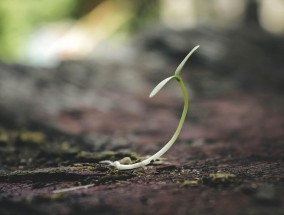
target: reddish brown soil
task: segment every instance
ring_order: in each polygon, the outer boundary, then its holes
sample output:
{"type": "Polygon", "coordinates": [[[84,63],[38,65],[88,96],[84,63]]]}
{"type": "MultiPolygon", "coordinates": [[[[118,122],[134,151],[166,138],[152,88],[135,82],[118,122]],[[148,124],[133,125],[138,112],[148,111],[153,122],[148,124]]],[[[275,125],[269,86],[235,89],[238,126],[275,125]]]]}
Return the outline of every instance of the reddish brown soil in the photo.
{"type": "Polygon", "coordinates": [[[283,214],[284,193],[283,184],[283,156],[284,118],[283,99],[272,95],[239,94],[205,99],[193,100],[190,107],[189,116],[179,140],[165,156],[166,159],[144,168],[128,171],[118,171],[98,164],[98,161],[108,159],[116,160],[128,156],[137,159],[137,155],[129,152],[129,148],[141,155],[151,154],[158,150],[170,136],[178,122],[180,101],[167,96],[148,101],[144,97],[135,99],[139,103],[145,103],[142,112],[129,114],[125,111],[108,112],[104,113],[94,110],[84,110],[73,112],[63,112],[54,119],[54,125],[68,133],[93,133],[92,143],[66,136],[61,140],[56,137],[60,134],[53,133],[53,138],[49,138],[50,132],[15,131],[7,129],[1,130],[1,163],[3,167],[0,177],[0,214],[158,214],[283,214]],[[89,184],[94,184],[90,188],[54,194],[54,190],[89,184]],[[94,149],[101,143],[100,150],[94,149]],[[113,134],[114,129],[119,132],[113,134]],[[91,145],[98,143],[96,147],[91,145]]]}

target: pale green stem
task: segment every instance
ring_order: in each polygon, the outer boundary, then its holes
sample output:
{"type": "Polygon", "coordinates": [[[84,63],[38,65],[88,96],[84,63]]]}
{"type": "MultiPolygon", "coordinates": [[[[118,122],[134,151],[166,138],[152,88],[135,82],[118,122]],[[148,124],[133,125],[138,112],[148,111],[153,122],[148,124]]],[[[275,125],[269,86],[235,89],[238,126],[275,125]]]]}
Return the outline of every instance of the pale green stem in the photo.
{"type": "Polygon", "coordinates": [[[156,95],[164,86],[166,84],[172,79],[176,79],[177,80],[179,84],[184,97],[184,106],[182,114],[177,128],[171,139],[169,141],[163,148],[152,156],[140,162],[132,164],[128,164],[126,165],[122,164],[121,165],[119,161],[111,162],[113,161],[102,161],[99,163],[105,163],[109,165],[113,166],[120,170],[132,169],[141,167],[147,165],[152,162],[153,162],[163,155],[163,154],[167,152],[168,150],[174,143],[178,137],[180,133],[186,117],[188,109],[188,95],[183,81],[180,75],[182,69],[189,58],[193,53],[193,52],[199,48],[199,45],[196,45],[190,52],[179,65],[176,70],[174,76],[169,77],[160,82],[152,91],[150,94],[150,98],[156,95]]]}
{"type": "Polygon", "coordinates": [[[186,117],[188,109],[188,96],[186,88],[182,79],[179,75],[176,75],[175,78],[177,80],[179,84],[184,97],[184,105],[182,114],[177,128],[175,132],[172,137],[164,147],[156,153],[150,157],[140,162],[132,164],[124,165],[125,164],[120,164],[119,161],[112,162],[108,161],[104,162],[109,164],[116,167],[117,169],[122,170],[138,168],[149,164],[149,163],[153,162],[167,152],[168,150],[174,143],[178,137],[180,133],[186,117]]]}

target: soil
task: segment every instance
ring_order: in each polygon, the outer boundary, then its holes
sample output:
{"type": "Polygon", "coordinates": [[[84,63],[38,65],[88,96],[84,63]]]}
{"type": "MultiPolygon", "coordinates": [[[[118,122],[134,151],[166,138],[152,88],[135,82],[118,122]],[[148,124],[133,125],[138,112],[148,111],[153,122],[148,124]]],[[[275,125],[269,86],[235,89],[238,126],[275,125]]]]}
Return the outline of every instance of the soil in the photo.
{"type": "MultiPolygon", "coordinates": [[[[105,65],[88,61],[80,62],[66,62],[54,69],[33,68],[21,65],[0,64],[1,85],[0,120],[0,214],[138,214],[175,214],[179,215],[192,214],[261,214],[284,214],[283,160],[284,156],[284,101],[282,89],[279,84],[282,77],[278,63],[267,73],[276,75],[276,83],[271,78],[265,82],[265,71],[258,79],[257,72],[246,75],[246,71],[254,71],[253,66],[248,69],[243,65],[240,75],[227,75],[221,84],[208,81],[207,73],[216,81],[223,77],[221,73],[211,73],[202,70],[201,55],[195,59],[198,63],[192,67],[192,76],[197,80],[192,85],[189,114],[179,139],[169,151],[159,160],[146,167],[133,170],[119,171],[114,168],[98,163],[103,160],[119,160],[129,156],[134,163],[159,150],[171,136],[177,124],[181,113],[182,99],[177,87],[173,84],[151,100],[146,97],[156,82],[165,77],[148,72],[152,69],[143,64],[136,68],[131,65],[111,62],[105,65]],[[251,80],[255,77],[249,89],[246,82],[251,80]],[[119,75],[109,73],[115,68],[119,75]],[[135,82],[126,78],[135,76],[135,82]],[[122,73],[124,78],[118,78],[122,73]]],[[[218,61],[214,68],[227,69],[218,61]]],[[[162,68],[169,70],[168,64],[163,64],[162,68]]]]}

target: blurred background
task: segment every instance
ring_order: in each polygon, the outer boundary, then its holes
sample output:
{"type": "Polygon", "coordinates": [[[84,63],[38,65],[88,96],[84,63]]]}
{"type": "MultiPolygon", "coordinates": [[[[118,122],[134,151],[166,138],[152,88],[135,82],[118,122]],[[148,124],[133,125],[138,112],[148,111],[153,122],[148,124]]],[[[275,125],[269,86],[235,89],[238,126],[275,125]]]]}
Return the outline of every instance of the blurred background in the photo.
{"type": "MultiPolygon", "coordinates": [[[[241,0],[234,2],[227,0],[178,0],[174,1],[166,0],[139,0],[135,1],[127,0],[63,0],[58,2],[45,0],[41,1],[27,0],[24,5],[20,0],[0,0],[0,57],[3,62],[21,62],[34,65],[47,66],[55,65],[59,61],[69,59],[80,59],[92,56],[105,55],[111,55],[112,51],[108,54],[106,49],[114,49],[128,42],[135,36],[148,31],[156,31],[158,26],[162,26],[172,32],[183,30],[195,29],[199,26],[209,26],[216,29],[230,29],[251,24],[258,26],[264,31],[270,34],[280,36],[284,36],[284,0],[241,0]]],[[[217,47],[211,54],[221,55],[217,47]]],[[[171,42],[178,47],[179,40],[171,42]]],[[[206,44],[201,44],[205,49],[209,49],[206,44]]]]}
{"type": "MultiPolygon", "coordinates": [[[[183,58],[198,43],[200,48],[185,67],[184,76],[190,87],[191,99],[240,94],[240,98],[248,94],[260,94],[281,95],[284,90],[283,82],[284,78],[284,0],[200,0],[79,0],[43,1],[27,0],[23,3],[19,0],[0,0],[0,108],[3,122],[13,121],[17,124],[24,125],[31,118],[41,122],[53,124],[70,132],[77,133],[92,131],[100,127],[104,117],[119,117],[126,121],[137,120],[131,114],[139,118],[147,108],[147,95],[158,82],[172,73],[183,58]],[[84,119],[78,124],[78,112],[87,114],[96,113],[92,121],[84,119]],[[110,115],[116,111],[125,113],[117,116],[110,115]]],[[[180,92],[170,87],[165,89],[166,100],[177,98],[180,102],[180,92]]],[[[116,125],[106,124],[103,128],[111,133],[116,125]]],[[[141,125],[137,122],[137,128],[141,125]]],[[[161,114],[161,119],[165,116],[161,114]]]]}

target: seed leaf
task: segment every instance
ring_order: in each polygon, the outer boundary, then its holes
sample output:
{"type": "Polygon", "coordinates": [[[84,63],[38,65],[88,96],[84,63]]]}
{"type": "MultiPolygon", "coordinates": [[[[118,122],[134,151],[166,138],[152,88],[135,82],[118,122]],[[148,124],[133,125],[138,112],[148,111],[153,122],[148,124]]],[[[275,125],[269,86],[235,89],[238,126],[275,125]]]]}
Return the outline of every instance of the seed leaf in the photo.
{"type": "Polygon", "coordinates": [[[176,77],[177,76],[180,76],[181,71],[183,67],[189,58],[193,53],[195,50],[199,48],[199,45],[198,45],[194,47],[184,59],[177,68],[175,72],[176,77]]]}
{"type": "Polygon", "coordinates": [[[168,83],[171,79],[175,78],[175,76],[170,76],[172,77],[169,77],[160,82],[152,91],[149,96],[150,98],[154,96],[162,89],[164,85],[168,83]]]}

